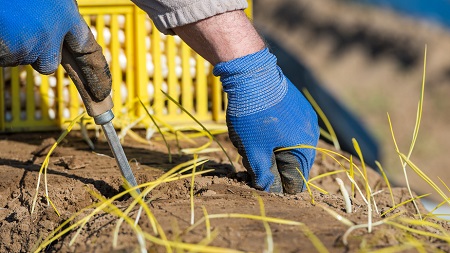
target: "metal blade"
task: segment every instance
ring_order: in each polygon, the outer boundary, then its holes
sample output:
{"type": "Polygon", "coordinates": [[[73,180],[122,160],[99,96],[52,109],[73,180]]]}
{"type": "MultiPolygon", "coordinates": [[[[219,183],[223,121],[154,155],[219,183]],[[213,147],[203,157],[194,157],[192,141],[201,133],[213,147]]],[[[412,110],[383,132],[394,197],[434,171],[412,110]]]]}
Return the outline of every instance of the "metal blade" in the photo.
{"type": "MultiPolygon", "coordinates": [[[[109,122],[102,125],[103,130],[108,142],[111,149],[117,162],[123,176],[128,182],[132,187],[137,186],[137,183],[130,166],[121,144],[114,128],[111,122],[109,122]]],[[[140,193],[139,189],[137,189],[137,192],[140,193]]]]}

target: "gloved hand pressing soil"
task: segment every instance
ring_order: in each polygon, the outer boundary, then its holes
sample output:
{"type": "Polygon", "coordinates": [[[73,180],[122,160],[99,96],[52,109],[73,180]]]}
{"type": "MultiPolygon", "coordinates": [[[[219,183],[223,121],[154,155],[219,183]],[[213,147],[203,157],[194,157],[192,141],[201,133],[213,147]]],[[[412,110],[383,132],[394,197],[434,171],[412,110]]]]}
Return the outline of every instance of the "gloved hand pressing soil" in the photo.
{"type": "Polygon", "coordinates": [[[221,77],[224,90],[228,95],[227,122],[230,138],[242,157],[244,165],[252,176],[252,182],[256,188],[271,192],[279,193],[284,192],[292,194],[300,192],[304,189],[304,182],[297,167],[307,179],[315,157],[315,150],[308,148],[295,149],[281,152],[274,152],[277,148],[288,147],[302,144],[316,147],[319,136],[319,130],[317,116],[310,104],[294,85],[286,78],[278,66],[276,57],[266,48],[258,52],[226,62],[219,63],[214,67],[213,74],[221,77]]]}

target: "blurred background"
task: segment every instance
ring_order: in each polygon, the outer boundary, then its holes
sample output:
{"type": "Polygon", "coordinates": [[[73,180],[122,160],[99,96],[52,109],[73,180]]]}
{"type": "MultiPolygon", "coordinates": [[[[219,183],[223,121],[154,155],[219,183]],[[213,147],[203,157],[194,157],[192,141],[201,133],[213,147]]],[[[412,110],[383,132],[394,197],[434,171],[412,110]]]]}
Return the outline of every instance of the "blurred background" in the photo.
{"type": "MultiPolygon", "coordinates": [[[[422,81],[425,44],[428,48],[425,93],[422,121],[417,142],[411,160],[442,188],[446,189],[439,179],[450,186],[450,174],[447,167],[450,162],[450,135],[449,131],[450,121],[450,59],[448,55],[450,47],[450,1],[444,0],[425,1],[415,0],[320,0],[316,1],[300,0],[254,0],[254,23],[260,31],[270,36],[304,64],[318,81],[323,86],[350,111],[354,113],[380,146],[380,162],[389,175],[392,183],[397,186],[404,186],[405,182],[401,164],[394,148],[387,118],[389,112],[400,150],[407,155],[410,146],[415,122],[422,81]]],[[[417,194],[433,193],[428,200],[441,202],[442,198],[409,168],[408,175],[412,187],[417,194]]]]}

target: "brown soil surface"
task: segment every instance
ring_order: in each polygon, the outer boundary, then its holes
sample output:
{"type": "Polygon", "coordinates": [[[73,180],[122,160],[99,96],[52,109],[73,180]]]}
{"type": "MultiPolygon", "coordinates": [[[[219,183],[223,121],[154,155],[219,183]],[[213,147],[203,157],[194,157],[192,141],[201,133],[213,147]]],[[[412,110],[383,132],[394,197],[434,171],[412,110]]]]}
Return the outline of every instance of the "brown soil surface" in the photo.
{"type": "MultiPolygon", "coordinates": [[[[94,209],[88,206],[98,201],[88,191],[94,191],[109,199],[122,190],[120,173],[104,138],[95,139],[95,152],[91,151],[78,132],[71,132],[57,148],[51,157],[48,170],[48,189],[50,198],[62,216],[57,215],[51,206],[47,206],[42,183],[39,192],[35,213],[30,213],[37,182],[38,172],[50,145],[58,138],[59,133],[45,133],[0,135],[0,204],[0,252],[30,252],[59,225],[77,212],[87,207],[84,216],[94,209]]],[[[255,190],[247,185],[248,176],[240,164],[236,164],[237,173],[233,173],[225,155],[221,152],[207,154],[211,159],[203,169],[216,169],[211,174],[195,177],[195,216],[196,222],[203,217],[202,206],[211,214],[235,213],[260,215],[260,209],[255,194],[262,196],[267,216],[304,223],[305,227],[269,223],[276,252],[316,252],[315,248],[303,231],[306,226],[330,252],[357,252],[361,246],[371,250],[403,244],[408,238],[420,240],[429,252],[439,249],[449,252],[449,242],[416,234],[410,237],[402,230],[388,225],[377,226],[370,234],[366,229],[357,229],[348,236],[349,246],[343,246],[342,238],[348,227],[324,210],[323,205],[357,224],[367,223],[368,209],[358,193],[353,202],[353,213],[346,213],[344,201],[334,178],[339,177],[349,186],[349,182],[342,173],[317,180],[315,184],[329,192],[325,195],[314,189],[314,206],[308,192],[286,196],[270,194],[255,190]]],[[[147,199],[152,212],[170,240],[197,243],[206,237],[204,223],[189,232],[185,231],[190,225],[190,179],[181,179],[170,183],[165,183],[152,190],[147,199]]],[[[113,232],[118,219],[116,215],[101,212],[86,224],[73,244],[68,245],[77,230],[71,231],[44,249],[48,252],[137,252],[138,243],[135,235],[128,225],[122,225],[115,248],[112,244],[113,232]]],[[[155,141],[149,144],[142,144],[126,136],[123,146],[139,183],[151,182],[161,176],[164,172],[185,161],[191,160],[192,156],[178,154],[175,141],[171,141],[174,162],[169,164],[167,151],[162,142],[155,141]]],[[[211,219],[211,229],[217,233],[210,245],[249,252],[265,252],[266,229],[261,221],[238,218],[211,219]]],[[[402,217],[414,218],[414,206],[410,203],[381,218],[380,214],[393,206],[390,196],[381,177],[369,169],[370,183],[374,192],[381,190],[375,197],[379,213],[373,214],[374,222],[403,211],[402,217]]],[[[311,177],[327,172],[341,170],[340,165],[330,157],[318,153],[311,177]]],[[[233,160],[237,154],[225,134],[217,136],[233,160]]],[[[409,198],[406,188],[394,188],[395,203],[401,203],[409,198]]],[[[131,198],[124,197],[113,202],[122,212],[131,204],[131,198]]],[[[148,234],[154,233],[144,214],[138,225],[148,234]]],[[[166,252],[164,247],[147,242],[148,252],[166,252]]],[[[199,138],[196,145],[181,141],[179,145],[183,148],[197,146],[204,142],[199,138]]],[[[445,231],[449,231],[450,226],[447,222],[435,220],[445,231]]],[[[417,227],[424,231],[441,234],[437,229],[430,227],[417,227]]],[[[357,181],[362,188],[361,176],[357,176],[357,181]]],[[[133,209],[130,216],[135,217],[137,209],[133,209]]],[[[321,142],[320,147],[333,148],[321,142]]],[[[337,158],[347,167],[342,158],[337,158]]],[[[427,212],[420,206],[422,213],[427,212]]]]}
{"type": "MultiPolygon", "coordinates": [[[[445,141],[450,143],[445,129],[450,119],[447,112],[433,110],[437,108],[450,108],[446,95],[450,86],[440,84],[448,82],[449,58],[443,53],[450,44],[450,36],[443,29],[405,19],[384,11],[377,11],[339,1],[283,1],[255,0],[255,21],[258,26],[275,34],[308,64],[318,76],[334,93],[362,115],[364,120],[382,141],[383,148],[388,146],[389,134],[385,116],[386,110],[391,113],[401,145],[406,147],[411,134],[420,87],[423,44],[429,43],[429,91],[425,99],[429,103],[425,109],[422,130],[428,138],[421,138],[415,156],[419,165],[430,169],[426,171],[434,180],[438,174],[448,183],[450,178],[441,171],[449,163],[445,141]],[[292,20],[303,20],[301,24],[294,24],[292,20]],[[353,37],[355,31],[363,37],[353,37]],[[348,38],[360,38],[349,42],[348,38]],[[282,16],[273,15],[278,11],[282,16]]],[[[353,201],[353,213],[346,213],[344,199],[335,181],[339,176],[348,188],[350,184],[343,173],[328,176],[312,182],[329,192],[325,194],[313,188],[314,205],[308,192],[295,195],[274,195],[255,190],[248,186],[248,177],[240,163],[235,164],[238,173],[233,173],[227,159],[222,152],[201,155],[211,159],[202,169],[215,168],[213,173],[195,177],[195,220],[199,221],[203,216],[202,205],[210,215],[235,213],[262,215],[256,195],[260,195],[264,203],[266,216],[304,223],[302,227],[283,224],[269,223],[273,239],[275,252],[318,252],[304,228],[308,228],[330,252],[368,252],[390,247],[397,247],[397,252],[450,252],[448,234],[450,230],[449,222],[428,217],[436,226],[421,226],[409,224],[398,218],[392,220],[405,226],[400,228],[387,224],[375,226],[370,234],[365,228],[356,229],[348,235],[348,246],[343,245],[343,236],[349,228],[324,209],[332,210],[355,224],[367,224],[368,208],[358,193],[353,201]],[[407,234],[405,227],[416,230],[407,234]]],[[[43,178],[34,213],[30,214],[40,167],[51,144],[58,138],[59,132],[40,133],[0,134],[0,252],[32,252],[55,228],[84,208],[83,217],[94,209],[89,205],[99,202],[90,191],[110,199],[122,191],[122,179],[114,159],[104,138],[91,136],[95,141],[95,152],[91,151],[78,132],[71,132],[51,155],[48,171],[48,194],[61,216],[46,202],[43,178]]],[[[207,237],[204,223],[190,231],[190,179],[181,179],[155,187],[145,200],[170,241],[198,243],[207,237]]],[[[118,217],[104,211],[94,216],[83,228],[73,244],[68,244],[77,232],[75,228],[45,248],[45,252],[138,252],[138,242],[132,228],[124,223],[120,230],[117,246],[113,247],[113,234],[118,217]]],[[[169,163],[167,151],[162,141],[142,144],[127,136],[124,141],[124,148],[139,183],[154,181],[170,169],[181,163],[192,159],[191,155],[178,155],[175,141],[171,141],[174,162],[169,163]]],[[[220,248],[254,252],[266,252],[266,229],[262,221],[238,218],[210,219],[214,238],[209,244],[220,248]]],[[[384,181],[379,175],[369,170],[369,177],[378,211],[373,213],[373,222],[381,221],[398,214],[400,218],[417,218],[414,206],[409,202],[384,216],[380,215],[392,207],[391,197],[384,181]]],[[[328,172],[342,169],[336,161],[319,152],[309,178],[328,172]]],[[[398,204],[411,198],[406,188],[393,188],[394,201],[398,204]]],[[[238,154],[224,134],[219,139],[234,161],[238,154]]],[[[146,216],[143,214],[138,226],[149,235],[155,235],[146,216]]],[[[123,211],[132,203],[132,198],[124,197],[113,202],[118,209],[123,211]]],[[[165,247],[146,241],[148,252],[166,252],[165,247]]],[[[386,157],[388,171],[395,175],[398,167],[386,157]]],[[[196,145],[181,141],[181,147],[198,146],[205,140],[199,140],[196,145]]],[[[364,188],[361,177],[357,176],[359,187],[364,188]]],[[[138,209],[133,209],[130,216],[135,217],[138,209]]],[[[420,193],[433,192],[422,187],[420,193]]],[[[321,142],[320,147],[333,148],[321,142]]],[[[427,213],[418,201],[421,212],[427,213]]],[[[342,158],[337,158],[347,167],[342,158]]]]}

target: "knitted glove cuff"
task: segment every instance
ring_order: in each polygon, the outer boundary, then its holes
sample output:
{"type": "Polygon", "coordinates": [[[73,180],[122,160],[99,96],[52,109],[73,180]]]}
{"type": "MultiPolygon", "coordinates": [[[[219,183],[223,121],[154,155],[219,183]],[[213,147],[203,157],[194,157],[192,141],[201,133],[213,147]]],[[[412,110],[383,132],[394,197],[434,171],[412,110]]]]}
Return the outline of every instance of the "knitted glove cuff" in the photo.
{"type": "Polygon", "coordinates": [[[284,98],[287,92],[287,82],[281,70],[277,65],[277,58],[266,48],[265,49],[249,55],[226,62],[219,63],[214,67],[213,74],[220,77],[224,90],[228,95],[228,105],[227,112],[229,116],[241,117],[260,112],[277,104],[284,98]]]}

